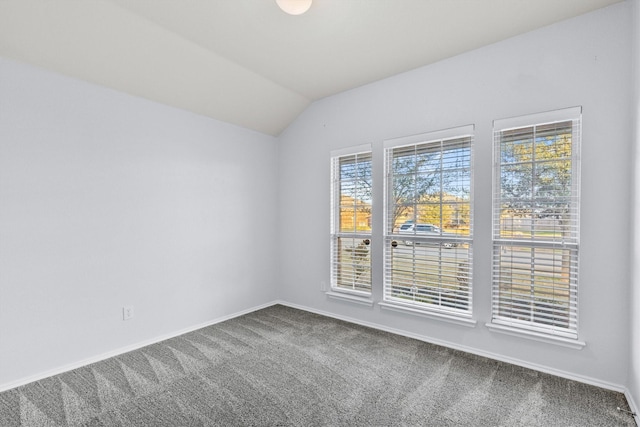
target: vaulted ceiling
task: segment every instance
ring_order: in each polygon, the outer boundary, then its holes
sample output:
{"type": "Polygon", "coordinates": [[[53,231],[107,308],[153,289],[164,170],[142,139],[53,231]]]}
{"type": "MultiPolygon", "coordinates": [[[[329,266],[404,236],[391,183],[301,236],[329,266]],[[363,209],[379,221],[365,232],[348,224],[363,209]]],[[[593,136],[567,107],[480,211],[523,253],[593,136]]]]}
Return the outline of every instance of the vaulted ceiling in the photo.
{"type": "Polygon", "coordinates": [[[70,76],[272,135],[279,135],[312,101],[440,60],[618,2],[623,0],[316,0],[306,15],[289,16],[278,8],[274,0],[0,0],[0,56],[20,60],[70,76]]]}

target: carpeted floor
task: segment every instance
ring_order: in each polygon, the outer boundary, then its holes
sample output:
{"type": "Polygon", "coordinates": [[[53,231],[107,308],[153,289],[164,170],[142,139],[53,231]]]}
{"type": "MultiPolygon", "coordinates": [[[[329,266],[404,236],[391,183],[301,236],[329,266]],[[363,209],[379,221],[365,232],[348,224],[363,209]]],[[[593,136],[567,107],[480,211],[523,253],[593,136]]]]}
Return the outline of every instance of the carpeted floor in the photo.
{"type": "Polygon", "coordinates": [[[274,306],[69,372],[17,388],[0,394],[0,426],[316,426],[635,426],[634,418],[615,409],[619,406],[629,410],[624,395],[519,367],[282,306],[274,306]]]}

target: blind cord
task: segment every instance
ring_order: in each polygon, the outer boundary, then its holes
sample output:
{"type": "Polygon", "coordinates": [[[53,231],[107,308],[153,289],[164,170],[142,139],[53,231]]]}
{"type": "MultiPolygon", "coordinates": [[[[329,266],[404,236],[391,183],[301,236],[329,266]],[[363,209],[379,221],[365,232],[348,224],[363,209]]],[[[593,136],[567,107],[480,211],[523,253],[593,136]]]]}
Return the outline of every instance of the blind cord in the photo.
{"type": "Polygon", "coordinates": [[[635,417],[639,416],[635,412],[629,411],[619,407],[617,407],[617,409],[618,411],[626,413],[631,415],[635,417]]]}

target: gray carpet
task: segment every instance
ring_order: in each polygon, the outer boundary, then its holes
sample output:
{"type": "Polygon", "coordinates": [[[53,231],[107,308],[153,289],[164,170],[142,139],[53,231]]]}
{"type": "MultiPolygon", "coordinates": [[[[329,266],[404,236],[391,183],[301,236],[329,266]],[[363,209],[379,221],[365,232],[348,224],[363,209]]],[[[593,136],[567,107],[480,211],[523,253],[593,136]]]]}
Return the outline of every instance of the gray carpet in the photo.
{"type": "Polygon", "coordinates": [[[1,427],[40,426],[634,426],[633,417],[615,410],[617,406],[629,409],[622,394],[575,382],[511,365],[282,306],[274,306],[53,377],[0,393],[0,423],[1,427]]]}

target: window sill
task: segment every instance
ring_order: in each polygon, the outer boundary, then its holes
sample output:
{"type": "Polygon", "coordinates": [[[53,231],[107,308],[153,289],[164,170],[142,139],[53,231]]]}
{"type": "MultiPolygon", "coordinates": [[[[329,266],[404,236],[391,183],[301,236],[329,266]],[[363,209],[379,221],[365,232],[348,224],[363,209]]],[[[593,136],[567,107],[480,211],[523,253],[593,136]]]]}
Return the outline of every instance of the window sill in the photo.
{"type": "Polygon", "coordinates": [[[393,311],[426,317],[432,319],[451,323],[468,327],[475,327],[477,322],[470,318],[464,318],[446,314],[444,313],[433,312],[390,302],[379,302],[378,304],[381,308],[393,311]]]}
{"type": "Polygon", "coordinates": [[[332,291],[327,291],[326,294],[329,298],[331,298],[351,302],[359,304],[366,305],[372,307],[373,305],[373,299],[369,296],[347,293],[348,292],[332,291]]]}
{"type": "Polygon", "coordinates": [[[493,332],[529,339],[537,341],[561,346],[574,349],[580,350],[586,346],[585,342],[563,337],[550,335],[545,334],[498,324],[487,323],[485,326],[493,332]]]}

